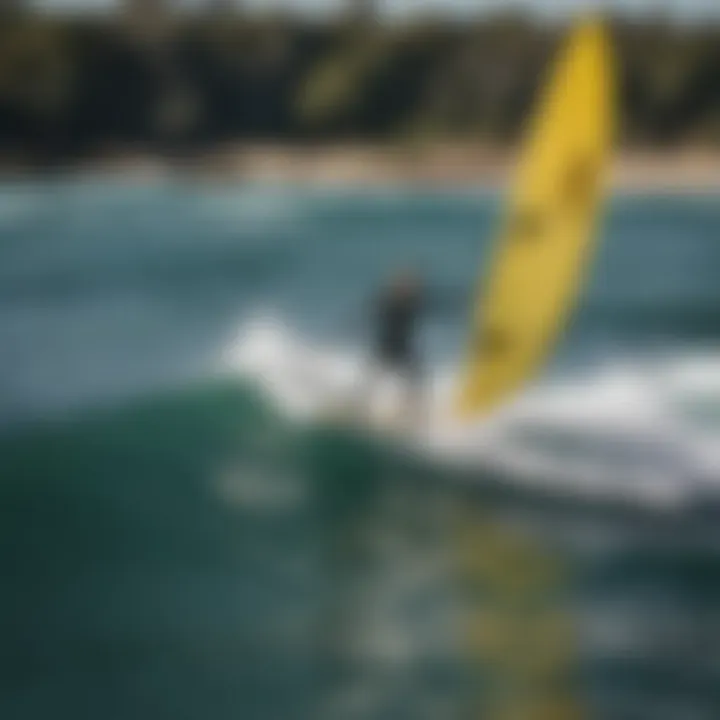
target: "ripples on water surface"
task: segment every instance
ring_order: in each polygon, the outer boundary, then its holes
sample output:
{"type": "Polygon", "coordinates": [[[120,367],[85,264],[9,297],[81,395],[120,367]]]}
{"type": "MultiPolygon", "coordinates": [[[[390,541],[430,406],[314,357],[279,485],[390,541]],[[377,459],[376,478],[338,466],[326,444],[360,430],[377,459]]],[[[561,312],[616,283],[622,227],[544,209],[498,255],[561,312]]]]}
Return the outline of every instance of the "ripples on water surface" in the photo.
{"type": "Polygon", "coordinates": [[[411,448],[316,426],[308,420],[317,397],[306,371],[328,378],[357,362],[362,302],[389,266],[409,260],[424,267],[444,296],[443,308],[424,328],[429,377],[442,388],[461,344],[467,296],[496,219],[496,199],[479,193],[331,192],[265,188],[87,183],[5,186],[0,193],[0,531],[3,549],[2,718],[403,718],[535,716],[558,717],[576,702],[599,718],[710,719],[720,715],[718,482],[720,419],[720,248],[717,198],[622,198],[614,203],[584,301],[551,369],[493,429],[489,439],[431,437],[411,448]]]}

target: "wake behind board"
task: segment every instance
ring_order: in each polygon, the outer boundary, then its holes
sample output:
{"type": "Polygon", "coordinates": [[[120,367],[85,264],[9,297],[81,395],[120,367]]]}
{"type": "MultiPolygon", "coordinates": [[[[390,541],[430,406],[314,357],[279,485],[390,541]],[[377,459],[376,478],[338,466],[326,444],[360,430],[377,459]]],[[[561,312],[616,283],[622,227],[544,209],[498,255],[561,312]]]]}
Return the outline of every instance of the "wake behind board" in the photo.
{"type": "Polygon", "coordinates": [[[610,43],[601,21],[586,21],[573,30],[556,64],[529,130],[505,224],[485,290],[475,303],[464,370],[457,391],[454,410],[458,419],[487,414],[518,391],[539,369],[552,350],[575,301],[581,283],[602,196],[603,181],[610,154],[614,112],[610,43]]]}

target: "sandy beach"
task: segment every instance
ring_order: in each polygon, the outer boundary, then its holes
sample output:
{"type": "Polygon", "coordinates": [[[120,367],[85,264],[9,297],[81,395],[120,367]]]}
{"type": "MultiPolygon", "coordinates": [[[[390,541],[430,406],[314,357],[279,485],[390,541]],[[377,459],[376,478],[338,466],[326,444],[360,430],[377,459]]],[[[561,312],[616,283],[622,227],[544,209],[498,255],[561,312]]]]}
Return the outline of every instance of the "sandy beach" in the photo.
{"type": "MultiPolygon", "coordinates": [[[[301,145],[257,144],[247,145],[233,144],[202,151],[190,161],[174,162],[151,155],[127,152],[102,155],[81,165],[82,170],[104,174],[147,177],[164,175],[179,169],[209,180],[216,180],[345,186],[362,186],[382,184],[399,184],[434,188],[466,186],[501,189],[510,182],[517,155],[506,150],[466,144],[438,144],[422,146],[340,145],[305,146],[301,145]]],[[[634,150],[619,152],[611,165],[611,186],[618,192],[703,193],[720,191],[720,149],[686,148],[672,151],[634,150]]]]}

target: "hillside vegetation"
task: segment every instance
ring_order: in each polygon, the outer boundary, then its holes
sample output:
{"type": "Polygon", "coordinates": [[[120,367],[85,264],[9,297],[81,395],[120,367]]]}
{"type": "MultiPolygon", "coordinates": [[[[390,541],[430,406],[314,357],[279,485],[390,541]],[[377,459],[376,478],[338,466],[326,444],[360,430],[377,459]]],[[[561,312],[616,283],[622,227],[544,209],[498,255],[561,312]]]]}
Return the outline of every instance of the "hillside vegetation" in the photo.
{"type": "MultiPolygon", "coordinates": [[[[65,159],[128,146],[156,151],[180,147],[195,148],[230,140],[296,142],[381,141],[470,138],[501,145],[512,141],[518,133],[547,60],[560,37],[558,28],[535,25],[523,17],[499,16],[468,25],[436,21],[397,27],[349,21],[313,25],[286,19],[252,20],[235,15],[178,19],[150,32],[116,20],[53,19],[19,14],[0,20],[0,153],[35,161],[65,159]]],[[[623,142],[632,147],[656,147],[692,143],[720,145],[720,28],[614,22],[621,86],[623,142]]]]}

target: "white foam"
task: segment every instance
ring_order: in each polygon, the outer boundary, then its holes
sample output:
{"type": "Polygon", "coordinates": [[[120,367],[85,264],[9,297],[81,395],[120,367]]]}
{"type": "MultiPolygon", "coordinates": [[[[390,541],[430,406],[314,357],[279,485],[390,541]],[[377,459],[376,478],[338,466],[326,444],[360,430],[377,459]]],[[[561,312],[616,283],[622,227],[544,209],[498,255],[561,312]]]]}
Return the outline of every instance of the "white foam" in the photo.
{"type": "MultiPolygon", "coordinates": [[[[436,368],[430,380],[427,422],[404,439],[413,449],[448,464],[466,468],[498,469],[516,483],[598,500],[616,498],[673,508],[693,499],[699,493],[720,491],[720,355],[703,357],[666,359],[653,368],[629,362],[610,364],[582,378],[536,386],[487,420],[463,426],[452,422],[446,410],[452,384],[453,368],[436,368]],[[699,395],[706,402],[716,402],[718,422],[715,427],[691,422],[687,409],[699,395]]],[[[310,422],[329,404],[358,393],[365,364],[362,353],[351,348],[324,347],[301,338],[271,314],[257,318],[244,328],[222,357],[223,372],[239,373],[256,381],[280,410],[296,420],[310,422]]],[[[396,388],[390,383],[379,387],[370,404],[379,414],[392,404],[396,388]]]]}

